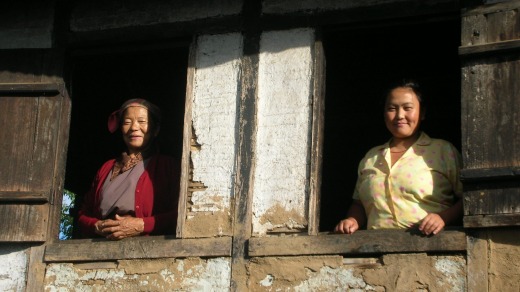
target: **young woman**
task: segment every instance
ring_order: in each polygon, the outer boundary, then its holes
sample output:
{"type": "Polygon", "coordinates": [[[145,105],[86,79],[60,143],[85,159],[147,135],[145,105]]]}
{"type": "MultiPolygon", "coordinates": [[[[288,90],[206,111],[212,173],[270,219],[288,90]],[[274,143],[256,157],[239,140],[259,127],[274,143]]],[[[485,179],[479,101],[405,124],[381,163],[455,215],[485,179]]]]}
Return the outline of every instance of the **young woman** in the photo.
{"type": "Polygon", "coordinates": [[[357,181],[353,197],[353,202],[347,214],[347,218],[337,224],[335,232],[350,234],[364,226],[368,229],[389,229],[417,227],[423,233],[427,235],[439,233],[446,225],[459,219],[462,214],[462,185],[459,179],[460,155],[454,146],[447,141],[431,138],[420,130],[420,125],[425,116],[422,97],[415,82],[405,82],[391,89],[386,97],[384,113],[385,125],[393,137],[387,143],[373,148],[368,152],[359,164],[357,181]]]}

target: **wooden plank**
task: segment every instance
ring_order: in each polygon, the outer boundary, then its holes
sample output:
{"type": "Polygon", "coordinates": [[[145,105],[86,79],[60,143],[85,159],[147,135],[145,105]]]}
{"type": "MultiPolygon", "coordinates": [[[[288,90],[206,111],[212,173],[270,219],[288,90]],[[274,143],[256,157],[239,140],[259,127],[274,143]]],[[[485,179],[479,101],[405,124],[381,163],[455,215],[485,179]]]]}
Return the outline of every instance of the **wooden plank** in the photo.
{"type": "Polygon", "coordinates": [[[467,241],[467,291],[480,291],[484,292],[488,291],[488,263],[489,255],[487,231],[476,231],[468,232],[467,241]]]}
{"type": "Polygon", "coordinates": [[[489,188],[485,188],[473,190],[467,190],[471,187],[477,187],[472,185],[465,185],[464,202],[464,215],[477,215],[500,214],[509,214],[516,213],[520,214],[520,181],[513,181],[509,187],[507,187],[503,184],[498,185],[490,183],[489,188]]]}
{"type": "Polygon", "coordinates": [[[59,125],[61,110],[61,96],[42,97],[34,98],[12,97],[1,97],[0,102],[0,124],[7,125],[17,131],[1,131],[0,146],[9,154],[0,156],[0,164],[2,168],[0,172],[0,190],[7,192],[29,192],[45,190],[48,197],[52,188],[59,125]]]}
{"type": "Polygon", "coordinates": [[[485,5],[469,8],[463,8],[462,27],[461,42],[462,46],[477,45],[485,45],[489,43],[517,40],[520,38],[520,32],[515,25],[518,21],[518,15],[517,10],[520,5],[520,1],[505,1],[502,3],[498,3],[490,5],[485,5]],[[464,13],[465,9],[472,12],[464,13]]]}
{"type": "Polygon", "coordinates": [[[401,253],[406,252],[419,252],[462,251],[466,251],[466,235],[464,231],[460,230],[445,230],[434,236],[424,236],[417,231],[391,230],[362,230],[350,235],[337,234],[313,236],[287,236],[273,237],[251,238],[249,241],[249,256],[280,256],[313,255],[340,254],[368,254],[397,252],[401,253]]]}
{"type": "Polygon", "coordinates": [[[520,152],[516,150],[520,148],[520,129],[516,125],[515,118],[518,114],[520,103],[518,96],[520,85],[518,73],[520,70],[520,60],[518,56],[499,55],[481,60],[466,61],[462,69],[462,106],[462,152],[465,169],[479,169],[509,167],[520,165],[520,152]]]}
{"type": "Polygon", "coordinates": [[[18,242],[22,241],[29,242],[29,241],[40,242],[45,241],[47,234],[47,224],[49,208],[50,204],[33,204],[29,205],[15,204],[0,204],[0,231],[0,242],[18,242]]]}
{"type": "Polygon", "coordinates": [[[29,263],[27,271],[27,283],[25,291],[40,291],[44,285],[44,280],[46,265],[43,261],[43,257],[45,249],[44,244],[39,246],[35,246],[30,248],[30,256],[29,263]]]}
{"type": "MultiPolygon", "coordinates": [[[[50,196],[50,201],[53,206],[49,211],[48,230],[47,235],[48,233],[47,241],[59,239],[59,237],[63,195],[67,157],[70,127],[71,103],[68,93],[63,83],[60,83],[60,93],[59,118],[57,122],[57,127],[55,141],[55,151],[53,159],[54,165],[52,181],[52,190],[50,196]]],[[[65,56],[58,52],[57,58],[65,58],[65,56]]],[[[53,64],[60,63],[56,59],[53,64]]]]}
{"type": "Polygon", "coordinates": [[[231,277],[230,286],[232,291],[247,291],[247,285],[244,280],[248,276],[247,242],[252,232],[252,210],[254,166],[255,140],[257,125],[256,108],[259,61],[260,43],[261,33],[258,29],[258,22],[261,12],[261,1],[255,0],[253,1],[245,1],[243,5],[243,15],[247,29],[243,36],[243,53],[239,88],[238,117],[238,140],[236,164],[237,170],[234,192],[233,234],[233,243],[231,263],[231,277]]]}
{"type": "Polygon", "coordinates": [[[495,54],[516,52],[520,50],[520,40],[507,40],[509,41],[504,41],[475,45],[463,46],[459,47],[459,55],[464,56],[474,55],[479,54],[495,54]]]}
{"type": "Polygon", "coordinates": [[[178,216],[176,230],[176,236],[179,238],[183,238],[184,229],[186,218],[188,187],[188,182],[190,181],[191,153],[191,146],[193,126],[192,125],[192,115],[193,89],[195,80],[196,60],[195,60],[197,44],[196,43],[196,37],[194,37],[191,45],[189,51],[186,91],[183,132],[182,161],[180,181],[180,189],[178,207],[178,216]]]}
{"type": "Polygon", "coordinates": [[[61,241],[47,245],[44,258],[44,262],[69,262],[92,261],[104,261],[128,259],[178,258],[191,257],[226,257],[231,255],[231,237],[188,239],[177,239],[167,236],[146,236],[144,237],[127,238],[120,241],[111,241],[104,239],[96,239],[74,240],[61,241]]]}
{"type": "Polygon", "coordinates": [[[3,202],[8,201],[10,202],[15,201],[38,202],[47,202],[48,200],[48,191],[0,191],[0,202],[5,201],[3,202]]]}
{"type": "Polygon", "coordinates": [[[235,15],[239,15],[242,7],[242,1],[198,1],[184,0],[170,1],[152,0],[141,2],[141,1],[121,3],[117,1],[109,1],[104,3],[104,5],[98,5],[90,1],[81,0],[76,2],[71,9],[70,32],[81,31],[105,31],[128,27],[148,26],[151,24],[165,24],[173,22],[181,23],[187,29],[191,29],[189,24],[194,21],[201,22],[210,19],[220,19],[235,15]],[[114,23],[114,18],[120,19],[114,23]]]}
{"type": "Polygon", "coordinates": [[[56,95],[60,93],[60,85],[57,83],[0,83],[0,95],[5,96],[25,94],[31,94],[31,96],[38,95],[56,95]]]}
{"type": "Polygon", "coordinates": [[[511,1],[506,1],[498,3],[489,4],[463,8],[461,16],[464,17],[476,15],[483,15],[513,10],[520,8],[520,1],[516,0],[511,1]]]}
{"type": "Polygon", "coordinates": [[[317,32],[315,43],[312,53],[314,62],[313,71],[313,76],[314,83],[312,84],[313,96],[312,119],[312,140],[311,144],[310,189],[308,219],[308,235],[317,235],[319,231],[319,224],[321,200],[321,194],[322,160],[324,137],[324,121],[325,99],[325,58],[323,45],[321,41],[320,32],[317,32]]]}
{"type": "Polygon", "coordinates": [[[496,168],[490,168],[468,169],[466,168],[461,170],[460,175],[461,180],[464,182],[487,180],[485,181],[494,180],[498,180],[509,179],[520,178],[520,167],[498,167],[496,168]]]}
{"type": "MultiPolygon", "coordinates": [[[[339,1],[321,0],[311,1],[289,0],[284,1],[274,0],[264,0],[263,4],[262,14],[281,14],[285,15],[298,13],[311,14],[316,14],[330,12],[346,12],[351,11],[357,13],[359,18],[364,17],[366,19],[370,18],[369,12],[377,13],[378,15],[387,14],[387,17],[401,17],[409,15],[409,13],[421,14],[426,13],[431,14],[436,13],[459,12],[459,1],[447,0],[419,1],[407,0],[408,1],[398,0],[388,0],[384,1],[378,0],[352,1],[339,1]]],[[[348,19],[343,20],[348,22],[348,19]]]]}
{"type": "Polygon", "coordinates": [[[520,226],[520,213],[516,214],[506,214],[488,215],[484,215],[464,216],[463,223],[464,227],[469,228],[490,227],[513,226],[520,226]]]}

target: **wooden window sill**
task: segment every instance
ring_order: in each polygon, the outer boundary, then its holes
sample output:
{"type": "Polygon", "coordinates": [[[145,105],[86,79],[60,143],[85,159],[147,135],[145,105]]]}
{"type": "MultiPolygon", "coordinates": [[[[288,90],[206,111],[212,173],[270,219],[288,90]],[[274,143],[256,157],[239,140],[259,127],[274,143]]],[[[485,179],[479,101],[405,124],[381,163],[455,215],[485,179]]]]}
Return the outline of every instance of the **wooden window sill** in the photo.
{"type": "Polygon", "coordinates": [[[88,239],[60,241],[46,245],[44,259],[45,262],[75,262],[98,261],[106,261],[130,259],[176,258],[195,257],[227,257],[231,256],[231,251],[232,241],[231,237],[204,238],[188,239],[176,239],[172,237],[164,236],[146,236],[125,239],[118,241],[111,241],[104,239],[88,239]]]}
{"type": "Polygon", "coordinates": [[[466,251],[466,232],[461,228],[451,229],[445,230],[434,236],[427,236],[414,232],[402,230],[360,230],[351,235],[337,234],[321,234],[317,236],[284,236],[251,238],[249,241],[249,256],[317,255],[340,254],[369,254],[392,253],[421,252],[455,252],[466,251]]]}

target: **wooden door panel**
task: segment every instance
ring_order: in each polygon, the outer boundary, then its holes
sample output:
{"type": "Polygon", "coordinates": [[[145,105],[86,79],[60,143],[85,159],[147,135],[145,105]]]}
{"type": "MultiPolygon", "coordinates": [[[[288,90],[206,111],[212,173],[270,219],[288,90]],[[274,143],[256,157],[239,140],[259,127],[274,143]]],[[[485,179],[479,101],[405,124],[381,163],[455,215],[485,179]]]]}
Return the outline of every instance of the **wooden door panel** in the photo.
{"type": "Polygon", "coordinates": [[[460,174],[464,184],[464,227],[484,227],[520,225],[520,167],[520,12],[520,1],[504,1],[493,4],[464,8],[462,15],[462,28],[460,53],[462,60],[461,78],[462,98],[462,151],[464,166],[460,174]]]}
{"type": "Polygon", "coordinates": [[[3,230],[0,234],[0,241],[14,242],[17,241],[45,241],[47,237],[47,226],[49,209],[50,205],[48,204],[0,204],[0,230],[3,230]]]}
{"type": "Polygon", "coordinates": [[[48,201],[52,183],[52,176],[55,163],[56,137],[60,112],[60,99],[56,97],[5,97],[0,97],[0,123],[5,127],[1,135],[0,144],[6,155],[0,156],[0,184],[2,188],[0,192],[0,200],[15,200],[24,199],[48,201]]]}

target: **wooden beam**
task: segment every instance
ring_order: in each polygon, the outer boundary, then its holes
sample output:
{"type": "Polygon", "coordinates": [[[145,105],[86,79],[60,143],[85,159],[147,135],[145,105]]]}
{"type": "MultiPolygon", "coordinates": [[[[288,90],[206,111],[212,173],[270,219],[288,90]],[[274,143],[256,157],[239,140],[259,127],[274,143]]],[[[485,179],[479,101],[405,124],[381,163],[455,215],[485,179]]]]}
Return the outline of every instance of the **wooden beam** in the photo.
{"type": "Polygon", "coordinates": [[[231,264],[231,274],[230,285],[231,291],[247,291],[248,287],[244,280],[248,276],[247,242],[252,232],[252,213],[254,165],[255,157],[254,158],[256,140],[255,140],[257,129],[256,117],[257,105],[258,74],[261,32],[258,27],[258,21],[261,11],[261,0],[252,0],[244,2],[242,12],[246,29],[243,35],[243,53],[240,71],[241,71],[238,96],[238,142],[236,160],[237,171],[234,192],[233,221],[233,242],[231,264]]]}
{"type": "Polygon", "coordinates": [[[5,201],[12,202],[47,202],[48,200],[48,192],[42,191],[32,192],[34,191],[0,191],[0,202],[7,202],[5,201]]]}
{"type": "MultiPolygon", "coordinates": [[[[387,14],[387,17],[402,17],[411,13],[422,13],[427,14],[453,12],[454,11],[460,12],[460,0],[434,0],[430,1],[398,0],[388,0],[342,1],[318,0],[312,1],[290,0],[263,0],[262,14],[273,14],[282,15],[299,13],[302,14],[319,15],[320,13],[348,11],[363,12],[373,11],[379,15],[387,14]],[[383,7],[384,11],[377,11],[383,7]]],[[[371,16],[362,13],[358,17],[363,17],[367,18],[371,16]]]]}
{"type": "Polygon", "coordinates": [[[520,213],[516,214],[509,214],[487,215],[482,215],[464,216],[463,223],[464,227],[470,228],[487,227],[515,226],[520,226],[520,213]]]}
{"type": "Polygon", "coordinates": [[[463,182],[477,181],[486,180],[486,181],[493,180],[497,180],[510,179],[514,178],[519,179],[520,177],[520,167],[498,167],[496,168],[491,168],[469,169],[462,169],[461,172],[460,177],[463,182]]]}
{"type": "Polygon", "coordinates": [[[69,262],[92,261],[101,261],[131,259],[174,258],[197,257],[225,257],[231,255],[231,237],[188,239],[177,239],[167,236],[146,236],[125,239],[120,241],[111,241],[103,239],[70,240],[53,243],[47,246],[45,250],[44,262],[69,262]]]}
{"type": "Polygon", "coordinates": [[[495,54],[508,52],[519,51],[520,49],[520,40],[507,40],[509,41],[504,41],[482,44],[478,45],[464,46],[459,47],[459,55],[464,56],[468,56],[472,55],[492,53],[495,54]]]}
{"type": "Polygon", "coordinates": [[[183,237],[184,227],[185,229],[188,189],[188,183],[190,180],[190,168],[192,133],[193,130],[192,121],[193,89],[195,85],[196,52],[197,46],[196,41],[197,37],[194,37],[190,46],[189,53],[186,90],[185,101],[184,121],[183,132],[182,161],[178,207],[178,214],[176,230],[176,235],[179,239],[183,237]]]}
{"type": "Polygon", "coordinates": [[[38,246],[34,246],[30,248],[30,256],[29,263],[27,271],[27,285],[25,291],[40,291],[44,285],[45,279],[44,280],[46,265],[43,261],[43,257],[45,248],[42,244],[38,246]]]}
{"type": "Polygon", "coordinates": [[[492,4],[480,5],[475,7],[463,8],[462,11],[462,17],[472,16],[477,15],[482,15],[502,12],[517,9],[520,7],[520,1],[516,0],[512,1],[508,1],[497,3],[492,4]]]}
{"type": "Polygon", "coordinates": [[[0,86],[0,96],[18,96],[22,94],[29,94],[32,96],[53,96],[59,94],[60,92],[61,85],[57,83],[2,83],[0,86]]]}
{"type": "Polygon", "coordinates": [[[249,256],[286,256],[309,255],[344,254],[366,254],[400,252],[415,252],[466,251],[466,235],[464,231],[460,230],[445,230],[434,236],[426,236],[415,232],[400,230],[362,230],[350,235],[336,234],[313,236],[286,236],[255,238],[249,239],[249,256]]]}
{"type": "Polygon", "coordinates": [[[312,139],[310,159],[311,163],[310,168],[310,185],[308,231],[308,235],[317,235],[319,231],[319,224],[321,200],[322,166],[322,161],[324,137],[324,120],[325,98],[325,55],[323,46],[320,35],[320,32],[316,32],[316,38],[312,52],[313,64],[313,79],[312,88],[313,96],[312,119],[312,139]]]}
{"type": "Polygon", "coordinates": [[[289,0],[282,1],[274,0],[263,1],[261,24],[263,30],[272,30],[302,27],[326,27],[335,29],[339,26],[349,29],[358,24],[362,26],[371,25],[388,26],[395,22],[400,23],[404,18],[408,22],[422,22],[452,19],[460,19],[460,0],[412,1],[391,0],[383,1],[378,0],[358,1],[335,1],[325,0],[311,1],[289,0]]]}

